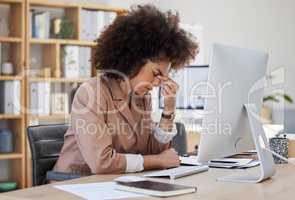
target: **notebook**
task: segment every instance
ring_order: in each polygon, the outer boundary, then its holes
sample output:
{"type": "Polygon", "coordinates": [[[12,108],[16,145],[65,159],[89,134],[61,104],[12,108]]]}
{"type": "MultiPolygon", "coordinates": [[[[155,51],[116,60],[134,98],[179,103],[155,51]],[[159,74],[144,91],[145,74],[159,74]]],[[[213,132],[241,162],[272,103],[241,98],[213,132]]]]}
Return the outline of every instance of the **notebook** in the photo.
{"type": "Polygon", "coordinates": [[[170,179],[174,179],[186,176],[203,172],[208,170],[209,168],[210,167],[204,165],[202,166],[181,166],[174,168],[163,170],[161,170],[145,174],[143,175],[146,177],[169,177],[170,179]]]}
{"type": "Polygon", "coordinates": [[[144,181],[126,182],[117,182],[117,186],[116,189],[120,190],[125,191],[143,194],[160,197],[169,197],[183,194],[192,193],[196,192],[196,187],[194,187],[179,185],[167,183],[153,181],[145,180],[144,181]]]}

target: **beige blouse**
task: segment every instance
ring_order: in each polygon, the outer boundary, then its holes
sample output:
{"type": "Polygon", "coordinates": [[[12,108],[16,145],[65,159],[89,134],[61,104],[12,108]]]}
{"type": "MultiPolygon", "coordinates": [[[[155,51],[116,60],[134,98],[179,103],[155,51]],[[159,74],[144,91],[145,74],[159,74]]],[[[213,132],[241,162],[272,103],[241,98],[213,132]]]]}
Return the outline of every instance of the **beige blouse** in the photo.
{"type": "Polygon", "coordinates": [[[73,173],[85,174],[92,173],[96,174],[105,173],[124,173],[128,164],[126,155],[138,155],[157,154],[170,147],[170,142],[164,143],[160,142],[154,130],[155,126],[151,119],[151,97],[149,94],[142,97],[133,98],[129,106],[129,99],[124,94],[122,88],[122,83],[115,79],[106,77],[105,74],[91,79],[80,86],[74,98],[72,108],[70,126],[65,136],[65,141],[59,159],[54,167],[54,171],[73,173]]]}

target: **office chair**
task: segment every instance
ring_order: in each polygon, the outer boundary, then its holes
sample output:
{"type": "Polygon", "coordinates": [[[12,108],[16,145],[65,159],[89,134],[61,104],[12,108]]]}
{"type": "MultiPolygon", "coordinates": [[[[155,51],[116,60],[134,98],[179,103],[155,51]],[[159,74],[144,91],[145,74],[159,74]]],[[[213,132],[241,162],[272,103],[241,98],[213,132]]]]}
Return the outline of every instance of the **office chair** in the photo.
{"type": "Polygon", "coordinates": [[[172,141],[172,147],[177,151],[179,155],[183,155],[187,154],[187,137],[185,127],[183,123],[177,122],[176,123],[177,135],[175,135],[172,141]]]}
{"type": "MultiPolygon", "coordinates": [[[[32,157],[32,164],[33,186],[42,185],[46,183],[51,180],[59,181],[82,177],[78,174],[74,174],[57,172],[52,171],[52,167],[53,168],[59,156],[61,150],[64,143],[64,136],[69,126],[65,124],[54,124],[52,125],[44,125],[30,126],[27,128],[28,138],[30,146],[32,157]]],[[[184,124],[176,122],[177,134],[172,141],[172,146],[180,155],[187,154],[187,148],[186,133],[184,124]]],[[[75,94],[79,86],[72,89],[70,97],[70,105],[72,104],[75,94]]]]}
{"type": "MultiPolygon", "coordinates": [[[[28,138],[30,146],[32,158],[32,172],[33,186],[42,185],[52,180],[56,181],[60,181],[72,179],[81,177],[83,175],[76,174],[56,172],[52,170],[59,156],[61,150],[64,143],[64,136],[69,126],[65,124],[52,124],[50,125],[45,125],[29,126],[27,129],[28,138]]],[[[182,123],[176,123],[177,134],[172,141],[172,145],[179,154],[182,155],[187,153],[187,147],[185,127],[182,123]]]]}
{"type": "Polygon", "coordinates": [[[56,172],[51,171],[55,164],[59,156],[62,147],[64,143],[64,135],[68,129],[68,125],[62,124],[57,124],[55,125],[45,125],[29,126],[27,129],[28,138],[30,146],[32,158],[32,172],[33,186],[41,185],[46,184],[49,180],[54,180],[58,181],[71,179],[80,177],[81,175],[56,172]]]}

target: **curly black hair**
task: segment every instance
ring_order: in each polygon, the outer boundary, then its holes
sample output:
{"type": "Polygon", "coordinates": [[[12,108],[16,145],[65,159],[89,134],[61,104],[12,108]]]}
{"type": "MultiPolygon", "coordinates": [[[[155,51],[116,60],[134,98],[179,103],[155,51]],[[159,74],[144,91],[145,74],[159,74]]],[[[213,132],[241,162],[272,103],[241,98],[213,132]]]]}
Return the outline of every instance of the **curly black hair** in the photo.
{"type": "MultiPolygon", "coordinates": [[[[133,6],[130,11],[122,15],[118,15],[114,22],[104,30],[97,40],[98,44],[95,51],[94,60],[97,69],[102,70],[116,70],[130,77],[136,75],[140,70],[142,66],[146,64],[147,60],[160,61],[170,61],[172,69],[178,69],[188,64],[191,59],[193,59],[198,52],[198,44],[191,34],[190,34],[179,27],[179,18],[178,13],[173,14],[172,11],[162,12],[152,5],[149,4],[141,6],[133,6]]],[[[109,76],[115,76],[117,75],[109,73],[109,76]]]]}

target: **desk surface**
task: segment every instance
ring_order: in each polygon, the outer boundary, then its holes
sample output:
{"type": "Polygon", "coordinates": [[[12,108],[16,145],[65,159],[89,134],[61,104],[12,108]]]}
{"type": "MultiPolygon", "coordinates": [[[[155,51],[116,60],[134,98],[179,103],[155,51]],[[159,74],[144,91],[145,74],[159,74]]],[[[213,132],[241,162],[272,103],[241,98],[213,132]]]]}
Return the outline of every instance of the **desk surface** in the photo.
{"type": "MultiPolygon", "coordinates": [[[[192,199],[221,200],[231,200],[229,199],[238,200],[248,199],[251,200],[260,200],[264,199],[271,200],[276,200],[291,199],[295,197],[295,166],[290,164],[285,164],[281,165],[277,165],[277,171],[274,177],[258,184],[238,183],[232,183],[218,182],[214,179],[220,176],[229,175],[235,173],[245,174],[246,173],[254,173],[259,172],[259,168],[254,168],[243,170],[211,169],[207,172],[185,177],[175,180],[174,183],[195,186],[199,189],[196,193],[178,196],[168,199],[175,199],[188,200],[192,199]]],[[[36,199],[49,200],[53,200],[66,199],[75,200],[80,198],[69,193],[56,189],[52,185],[52,184],[30,188],[7,193],[0,195],[0,200],[4,200],[28,199],[32,200],[36,199]]],[[[83,183],[107,181],[112,180],[120,175],[94,175],[92,176],[53,184],[55,184],[68,184],[83,183]]],[[[169,179],[157,179],[161,181],[169,182],[169,179]]],[[[148,197],[144,199],[158,199],[154,197],[148,197]]],[[[140,173],[135,175],[141,175],[140,173]]]]}

